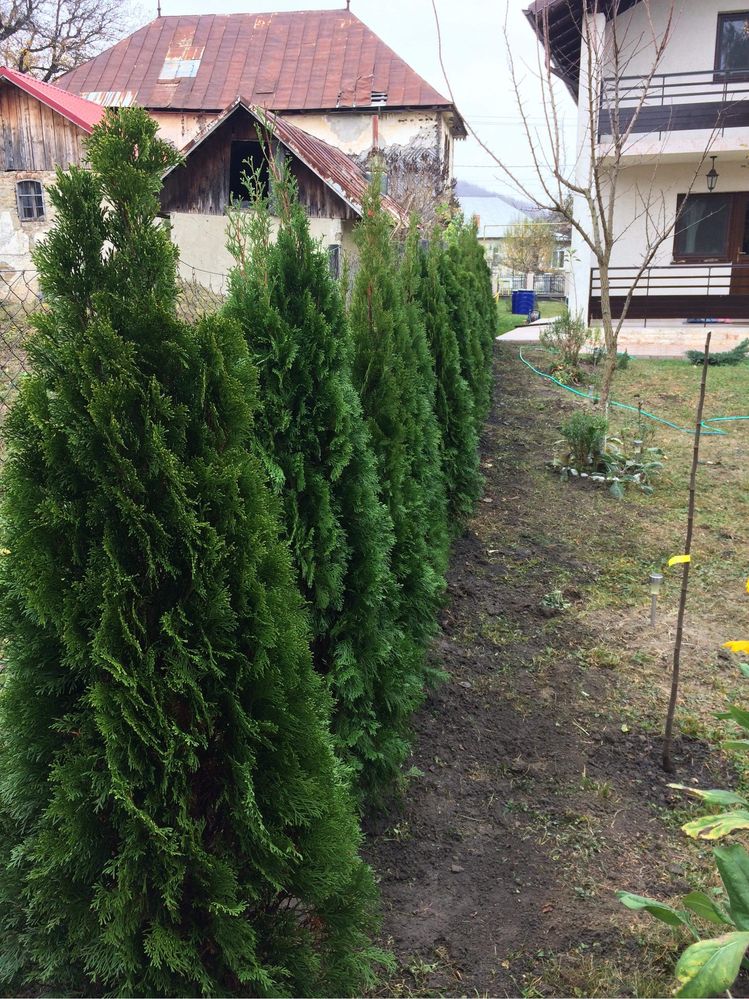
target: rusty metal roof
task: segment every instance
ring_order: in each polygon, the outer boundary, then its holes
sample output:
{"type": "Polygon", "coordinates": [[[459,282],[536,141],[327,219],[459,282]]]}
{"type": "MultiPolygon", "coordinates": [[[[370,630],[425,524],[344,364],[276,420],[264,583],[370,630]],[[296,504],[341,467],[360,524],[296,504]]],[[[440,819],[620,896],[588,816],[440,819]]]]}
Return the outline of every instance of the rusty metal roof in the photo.
{"type": "Polygon", "coordinates": [[[431,86],[350,11],[341,9],[251,14],[171,16],[160,17],[56,81],[67,90],[104,102],[119,103],[118,94],[151,110],[221,112],[241,94],[256,105],[279,111],[301,111],[380,107],[433,107],[454,108],[451,102],[431,86]]]}
{"type": "Polygon", "coordinates": [[[42,82],[32,77],[6,67],[0,67],[0,78],[8,81],[60,114],[89,134],[104,114],[103,108],[92,102],[70,93],[54,85],[42,82]]]}
{"type": "MultiPolygon", "coordinates": [[[[362,202],[370,182],[360,167],[341,150],[314,136],[281,117],[258,107],[241,98],[237,98],[227,109],[196,136],[181,152],[187,157],[240,108],[246,110],[260,125],[265,127],[279,143],[311,170],[361,217],[362,211],[362,202]]],[[[393,198],[383,194],[382,201],[383,207],[397,223],[407,223],[407,215],[393,198]]],[[[171,167],[165,176],[172,172],[177,167],[171,167]]]]}

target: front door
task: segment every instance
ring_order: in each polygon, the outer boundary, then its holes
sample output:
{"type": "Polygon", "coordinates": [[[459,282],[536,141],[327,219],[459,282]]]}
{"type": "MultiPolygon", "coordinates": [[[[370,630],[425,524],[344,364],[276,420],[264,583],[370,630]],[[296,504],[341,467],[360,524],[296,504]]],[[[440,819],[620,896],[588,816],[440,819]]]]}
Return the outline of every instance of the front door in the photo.
{"type": "Polygon", "coordinates": [[[730,290],[732,295],[749,295],[749,193],[735,193],[733,197],[733,204],[730,245],[730,253],[733,264],[730,290]]]}

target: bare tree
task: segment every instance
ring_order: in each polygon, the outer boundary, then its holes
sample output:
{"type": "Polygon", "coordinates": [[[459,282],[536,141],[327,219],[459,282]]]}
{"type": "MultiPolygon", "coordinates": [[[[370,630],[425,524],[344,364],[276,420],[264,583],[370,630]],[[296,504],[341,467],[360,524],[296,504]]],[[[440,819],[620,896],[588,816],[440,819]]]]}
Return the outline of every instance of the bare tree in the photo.
{"type": "MultiPolygon", "coordinates": [[[[632,6],[624,0],[564,0],[579,38],[578,144],[571,156],[565,140],[560,69],[554,62],[552,29],[549,16],[552,0],[537,0],[533,6],[540,42],[537,65],[530,71],[519,66],[510,44],[505,17],[505,44],[519,122],[529,150],[534,178],[533,185],[509,169],[469,125],[469,130],[516,190],[540,207],[566,220],[582,245],[589,249],[599,274],[602,331],[607,354],[601,389],[601,404],[607,407],[616,363],[618,339],[635,294],[665,241],[673,236],[686,203],[686,197],[678,206],[669,204],[656,178],[662,151],[650,159],[648,182],[635,184],[633,217],[623,226],[614,209],[629,181],[627,155],[647,131],[640,123],[673,36],[679,8],[678,0],[641,0],[637,29],[624,13],[632,6]],[[615,247],[636,224],[645,232],[637,263],[626,278],[616,277],[616,296],[623,300],[616,310],[612,302],[612,259],[615,247]],[[531,111],[525,94],[528,74],[534,77],[538,94],[531,111]]],[[[689,195],[704,166],[718,130],[718,124],[710,133],[684,188],[689,195]]],[[[436,0],[432,0],[433,7],[439,30],[436,0]]]]}
{"type": "Polygon", "coordinates": [[[90,58],[105,47],[115,42],[131,28],[138,12],[133,4],[125,4],[118,0],[14,0],[10,3],[3,0],[0,4],[0,57],[5,64],[45,81],[50,81],[90,58]]]}
{"type": "Polygon", "coordinates": [[[502,238],[500,255],[503,265],[516,272],[524,274],[540,274],[550,269],[557,244],[557,237],[554,227],[548,222],[519,218],[508,227],[502,238]]]}

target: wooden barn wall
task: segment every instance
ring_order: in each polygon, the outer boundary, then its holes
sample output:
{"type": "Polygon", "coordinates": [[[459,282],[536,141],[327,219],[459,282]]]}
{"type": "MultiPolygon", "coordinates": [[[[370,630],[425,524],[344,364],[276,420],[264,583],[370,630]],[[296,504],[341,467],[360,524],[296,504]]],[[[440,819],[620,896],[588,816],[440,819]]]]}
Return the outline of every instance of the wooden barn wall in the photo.
{"type": "MultiPolygon", "coordinates": [[[[189,156],[185,164],[177,168],[166,178],[161,197],[162,209],[166,212],[181,212],[205,214],[223,214],[229,203],[231,143],[235,141],[257,141],[257,134],[253,120],[246,112],[237,112],[203,141],[189,156]]],[[[354,220],[358,217],[343,200],[300,161],[292,156],[292,171],[298,183],[301,202],[311,217],[354,220]]]]}
{"type": "Polygon", "coordinates": [[[64,169],[74,164],[82,164],[84,157],[83,141],[85,134],[80,128],[13,85],[0,85],[0,123],[2,127],[2,145],[0,149],[1,169],[5,171],[53,171],[58,165],[64,169]]]}

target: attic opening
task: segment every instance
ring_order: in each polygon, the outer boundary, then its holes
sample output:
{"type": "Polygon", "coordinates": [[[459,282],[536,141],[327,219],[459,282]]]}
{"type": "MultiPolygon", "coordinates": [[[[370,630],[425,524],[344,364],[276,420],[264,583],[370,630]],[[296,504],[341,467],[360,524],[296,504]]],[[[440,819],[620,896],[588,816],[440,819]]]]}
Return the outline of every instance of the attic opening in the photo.
{"type": "Polygon", "coordinates": [[[244,140],[242,141],[232,141],[230,153],[229,191],[232,198],[247,202],[249,198],[247,190],[242,181],[243,173],[258,176],[263,194],[267,196],[269,189],[270,175],[269,166],[261,143],[256,140],[244,140]]]}

